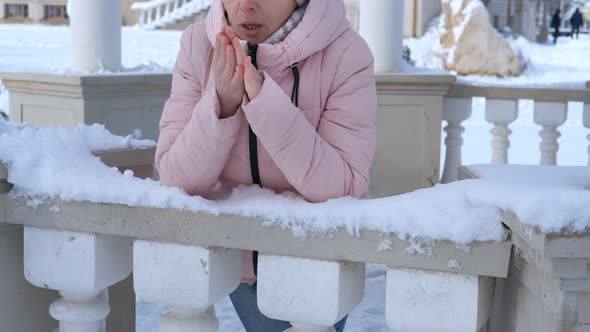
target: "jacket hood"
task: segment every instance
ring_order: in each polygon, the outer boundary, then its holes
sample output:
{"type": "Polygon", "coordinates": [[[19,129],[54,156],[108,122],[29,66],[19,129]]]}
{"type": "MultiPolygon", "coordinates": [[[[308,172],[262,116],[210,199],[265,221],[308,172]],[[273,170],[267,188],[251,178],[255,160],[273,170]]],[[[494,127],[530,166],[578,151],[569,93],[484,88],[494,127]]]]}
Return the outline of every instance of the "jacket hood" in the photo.
{"type": "MultiPolygon", "coordinates": [[[[302,20],[296,28],[281,42],[277,44],[259,44],[257,58],[259,68],[267,71],[276,73],[288,70],[290,65],[303,60],[325,48],[344,33],[350,29],[350,24],[346,18],[345,7],[342,0],[310,0],[302,20]]],[[[211,44],[215,46],[215,36],[228,25],[223,7],[222,0],[214,0],[206,19],[206,27],[207,35],[211,44]]]]}

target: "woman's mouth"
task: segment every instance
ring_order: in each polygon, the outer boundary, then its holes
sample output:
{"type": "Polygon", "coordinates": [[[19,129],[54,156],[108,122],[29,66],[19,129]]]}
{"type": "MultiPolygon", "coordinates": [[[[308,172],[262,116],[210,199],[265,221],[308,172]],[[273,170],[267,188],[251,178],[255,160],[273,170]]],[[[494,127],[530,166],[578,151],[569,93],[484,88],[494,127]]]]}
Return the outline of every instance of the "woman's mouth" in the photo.
{"type": "Polygon", "coordinates": [[[259,31],[262,27],[262,25],[258,24],[251,23],[247,23],[245,24],[241,24],[240,26],[243,34],[247,37],[255,37],[259,31]]]}

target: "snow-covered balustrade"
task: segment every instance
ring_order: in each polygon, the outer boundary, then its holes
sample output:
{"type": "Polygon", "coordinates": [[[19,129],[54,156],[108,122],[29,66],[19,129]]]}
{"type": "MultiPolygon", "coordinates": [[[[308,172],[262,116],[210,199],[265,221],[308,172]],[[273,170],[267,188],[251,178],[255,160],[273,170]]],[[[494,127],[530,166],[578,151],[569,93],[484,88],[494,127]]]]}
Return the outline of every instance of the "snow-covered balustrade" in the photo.
{"type": "MultiPolygon", "coordinates": [[[[590,166],[570,167],[522,166],[503,165],[498,167],[488,165],[460,169],[460,179],[489,179],[500,185],[520,182],[529,185],[528,199],[538,201],[538,210],[523,214],[521,202],[515,201],[511,203],[520,216],[531,213],[537,220],[531,223],[532,218],[525,222],[513,211],[504,210],[503,223],[510,228],[513,247],[510,262],[508,277],[504,279],[496,279],[493,313],[489,331],[515,332],[520,331],[540,331],[555,332],[586,331],[590,326],[590,226],[590,213],[578,213],[587,209],[590,203],[590,191],[584,189],[584,184],[590,183],[590,166]],[[551,213],[552,208],[563,204],[564,208],[562,213],[551,213]]],[[[520,194],[512,192],[515,197],[520,194]]]]}
{"type": "MultiPolygon", "coordinates": [[[[534,104],[534,123],[540,127],[539,137],[540,165],[558,165],[557,154],[559,148],[558,139],[561,135],[558,128],[566,122],[568,113],[568,102],[584,102],[583,119],[584,126],[590,129],[590,82],[585,86],[574,87],[536,86],[527,87],[511,86],[498,86],[477,84],[455,83],[445,97],[443,119],[447,124],[444,128],[445,133],[446,157],[442,180],[444,184],[458,179],[458,168],[461,164],[461,148],[463,144],[463,136],[464,128],[461,124],[472,116],[473,97],[485,97],[485,120],[492,124],[491,137],[492,154],[490,159],[493,164],[504,164],[509,163],[508,156],[510,146],[511,124],[519,117],[519,100],[532,100],[534,104]]],[[[588,158],[590,166],[590,135],[588,135],[589,144],[588,149],[588,158]]],[[[585,148],[581,147],[580,153],[584,153],[585,148]]]]}
{"type": "Polygon", "coordinates": [[[189,17],[191,17],[204,11],[208,10],[213,0],[151,0],[143,2],[134,2],[130,9],[140,11],[138,26],[145,29],[151,29],[162,28],[189,17]]]}
{"type": "MultiPolygon", "coordinates": [[[[103,331],[106,325],[107,331],[133,331],[135,324],[135,298],[131,281],[131,252],[132,240],[124,237],[66,231],[62,229],[50,229],[46,227],[24,227],[18,224],[9,223],[7,216],[11,214],[5,198],[7,192],[13,187],[8,181],[8,171],[0,162],[0,238],[1,247],[0,254],[0,305],[5,309],[0,312],[0,320],[7,331],[48,331],[57,326],[57,321],[61,332],[74,331],[103,331]]],[[[93,153],[106,165],[130,172],[141,178],[151,177],[154,148],[147,148],[101,151],[97,150],[93,153]]],[[[54,215],[62,213],[56,204],[49,208],[54,215]]],[[[35,200],[29,200],[26,205],[35,209],[35,200]]]]}
{"type": "MultiPolygon", "coordinates": [[[[44,229],[48,239],[57,229],[63,238],[53,238],[56,243],[77,243],[83,233],[96,249],[101,248],[118,257],[100,256],[111,264],[122,263],[117,267],[131,271],[131,261],[121,262],[122,256],[131,255],[131,245],[111,242],[136,239],[133,249],[133,265],[135,289],[140,299],[170,306],[172,310],[160,319],[160,331],[181,331],[174,328],[196,324],[210,327],[202,331],[216,331],[217,322],[211,308],[212,304],[235,289],[240,279],[240,249],[260,250],[258,289],[260,308],[268,316],[291,321],[303,331],[317,331],[309,326],[327,328],[349,313],[363,298],[365,262],[388,264],[387,318],[391,328],[411,331],[419,324],[425,327],[444,325],[450,331],[478,331],[490,315],[483,310],[483,316],[465,314],[474,308],[489,308],[494,277],[506,277],[510,242],[476,242],[467,250],[449,241],[424,242],[404,240],[375,231],[360,231],[357,238],[344,229],[327,236],[294,237],[290,229],[264,226],[261,219],[227,214],[217,215],[176,210],[52,200],[33,208],[28,206],[25,199],[14,199],[5,195],[2,199],[6,209],[6,221],[23,225],[28,229],[44,229]],[[427,287],[426,293],[443,287],[450,295],[435,302],[413,299],[414,308],[406,306],[412,295],[407,289],[427,287]],[[428,311],[433,317],[409,316],[417,308],[428,311]],[[457,310],[440,314],[441,309],[450,306],[457,310]],[[108,243],[120,249],[115,252],[104,246],[108,243]],[[428,284],[422,284],[420,275],[427,278],[428,284]]],[[[72,246],[71,259],[77,261],[89,253],[72,246]]],[[[77,283],[87,283],[90,275],[76,274],[77,283]]],[[[56,273],[51,264],[40,264],[47,274],[56,273]]],[[[46,254],[48,260],[58,247],[46,254]]]]}
{"type": "Polygon", "coordinates": [[[101,126],[55,127],[46,128],[0,122],[0,158],[7,169],[0,167],[0,235],[3,245],[0,255],[0,273],[10,273],[0,281],[1,300],[20,310],[15,313],[0,311],[2,322],[13,330],[37,330],[28,323],[56,326],[47,314],[59,321],[60,332],[118,330],[131,331],[135,297],[170,307],[159,319],[159,331],[216,331],[219,324],[212,308],[213,303],[231,293],[241,280],[241,250],[257,250],[260,254],[258,264],[258,304],[268,317],[291,321],[295,331],[332,331],[331,325],[353,310],[363,298],[366,262],[387,265],[385,307],[386,321],[393,331],[535,331],[568,332],[587,325],[590,230],[590,192],[583,188],[590,183],[590,167],[566,167],[491,165],[472,167],[461,172],[463,178],[473,178],[397,196],[360,200],[344,198],[313,205],[292,194],[277,194],[258,188],[240,187],[228,192],[216,192],[208,199],[190,196],[175,188],[167,188],[150,179],[139,179],[132,175],[150,175],[149,166],[153,160],[153,142],[113,136],[101,126]],[[16,318],[21,311],[31,314],[26,320],[16,318]],[[22,275],[38,288],[26,287],[22,275]],[[89,152],[102,150],[98,159],[89,152]],[[512,238],[509,228],[519,236],[512,238]]]}
{"type": "MultiPolygon", "coordinates": [[[[479,331],[487,326],[491,311],[494,278],[506,276],[511,245],[501,224],[492,225],[495,241],[476,241],[467,246],[448,240],[433,240],[435,235],[422,238],[363,226],[360,216],[370,212],[369,220],[383,219],[382,229],[395,226],[381,199],[364,201],[344,200],[317,206],[292,197],[279,197],[257,191],[235,192],[229,200],[209,201],[183,196],[178,192],[129,178],[132,173],[126,171],[122,181],[130,187],[110,188],[111,172],[103,189],[86,191],[83,185],[70,184],[63,186],[91,194],[88,199],[101,201],[107,198],[105,193],[128,203],[122,205],[54,198],[35,199],[17,194],[0,194],[0,222],[24,226],[24,268],[26,279],[38,287],[59,290],[61,296],[49,306],[50,315],[59,321],[61,331],[102,331],[112,315],[133,316],[131,309],[113,306],[112,299],[121,292],[112,292],[112,285],[127,278],[132,271],[136,296],[144,300],[169,306],[170,311],[162,316],[159,323],[159,331],[187,331],[197,325],[201,331],[216,331],[218,323],[212,309],[213,303],[233,291],[240,281],[241,250],[259,250],[258,280],[259,300],[261,311],[270,317],[291,321],[298,331],[331,331],[331,326],[354,309],[363,297],[366,262],[388,265],[386,309],[386,319],[391,329],[403,331],[431,330],[436,327],[449,331],[479,331]],[[170,194],[173,200],[163,203],[156,195],[170,194]],[[147,203],[173,206],[159,208],[138,206],[147,203]],[[438,293],[442,288],[446,295],[433,300],[429,294],[438,293]],[[136,192],[140,188],[158,190],[155,197],[148,192],[136,192]],[[203,208],[202,212],[191,210],[194,204],[203,208]],[[300,217],[287,217],[297,211],[300,217]],[[254,201],[242,202],[254,195],[254,201]]],[[[145,150],[128,150],[102,159],[112,165],[116,162],[121,171],[137,163],[132,160],[145,158],[145,150]]],[[[490,232],[481,232],[482,228],[469,221],[466,225],[471,231],[456,229],[458,238],[470,239],[470,231],[490,237],[490,232]]],[[[448,226],[435,228],[445,233],[444,238],[453,236],[448,226]]],[[[67,178],[79,178],[75,166],[67,178]]],[[[7,191],[7,174],[4,170],[2,183],[7,191]]],[[[13,163],[27,162],[15,155],[13,163]]],[[[13,172],[15,179],[24,183],[18,172],[13,172]]],[[[89,186],[94,186],[93,175],[88,175],[89,186]]],[[[415,230],[415,219],[409,227],[415,230]]],[[[84,165],[93,161],[84,159],[84,165]]]]}

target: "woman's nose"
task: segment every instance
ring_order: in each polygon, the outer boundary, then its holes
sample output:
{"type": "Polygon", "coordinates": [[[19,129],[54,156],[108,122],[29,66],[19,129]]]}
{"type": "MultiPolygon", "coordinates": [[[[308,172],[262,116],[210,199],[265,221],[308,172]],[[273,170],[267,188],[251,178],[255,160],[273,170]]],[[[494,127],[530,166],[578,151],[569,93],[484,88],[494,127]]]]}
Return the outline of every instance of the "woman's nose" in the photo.
{"type": "Polygon", "coordinates": [[[240,2],[240,7],[239,5],[240,10],[245,11],[249,11],[256,10],[257,8],[257,0],[239,0],[240,2]]]}

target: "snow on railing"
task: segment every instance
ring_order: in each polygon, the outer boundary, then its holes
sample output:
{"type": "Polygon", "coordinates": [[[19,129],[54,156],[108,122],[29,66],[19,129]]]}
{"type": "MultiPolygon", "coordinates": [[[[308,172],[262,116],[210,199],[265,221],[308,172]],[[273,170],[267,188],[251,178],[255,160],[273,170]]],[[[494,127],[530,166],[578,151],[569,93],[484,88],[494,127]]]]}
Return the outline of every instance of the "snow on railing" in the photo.
{"type": "Polygon", "coordinates": [[[145,29],[151,29],[162,28],[172,24],[178,21],[195,15],[210,8],[212,0],[152,0],[144,2],[136,2],[132,4],[131,9],[140,11],[138,26],[145,29]]]}
{"type": "MultiPolygon", "coordinates": [[[[519,117],[519,100],[533,100],[534,123],[541,127],[539,148],[541,165],[557,165],[557,153],[559,149],[558,139],[561,135],[559,128],[567,120],[568,110],[568,102],[580,102],[584,104],[582,121],[585,127],[590,129],[590,81],[584,86],[571,87],[539,86],[522,87],[514,86],[473,85],[462,83],[455,83],[446,96],[444,103],[443,120],[447,121],[445,142],[446,148],[446,156],[443,174],[441,182],[446,183],[456,181],[458,177],[457,170],[462,164],[463,133],[466,129],[461,124],[472,116],[473,97],[485,97],[485,120],[493,125],[491,132],[491,143],[492,147],[491,164],[507,164],[512,132],[509,126],[519,117]]],[[[588,158],[588,163],[590,166],[590,144],[587,148],[588,158]]],[[[590,143],[590,134],[586,137],[590,143]]]]}

